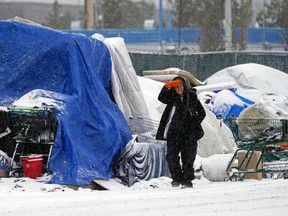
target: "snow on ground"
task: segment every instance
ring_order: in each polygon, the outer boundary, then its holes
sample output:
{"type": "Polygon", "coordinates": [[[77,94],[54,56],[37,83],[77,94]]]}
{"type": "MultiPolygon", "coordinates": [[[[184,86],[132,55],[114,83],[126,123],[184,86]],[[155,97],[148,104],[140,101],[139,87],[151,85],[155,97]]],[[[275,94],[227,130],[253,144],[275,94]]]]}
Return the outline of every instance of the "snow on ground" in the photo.
{"type": "Polygon", "coordinates": [[[269,179],[265,179],[261,181],[255,180],[246,180],[242,182],[223,182],[211,183],[204,179],[194,181],[194,188],[190,189],[171,188],[170,183],[170,178],[163,177],[158,179],[137,183],[131,187],[120,191],[99,191],[87,189],[80,189],[77,191],[59,186],[37,183],[27,178],[25,182],[19,182],[15,183],[13,178],[1,180],[0,187],[1,196],[0,200],[1,204],[0,212],[1,216],[12,215],[36,216],[61,215],[102,215],[111,216],[117,215],[134,216],[185,215],[223,216],[227,215],[241,216],[245,215],[278,216],[282,216],[287,214],[288,206],[288,197],[287,180],[281,179],[275,180],[269,179]]]}
{"type": "MultiPolygon", "coordinates": [[[[255,215],[268,216],[287,215],[288,207],[288,188],[286,179],[265,178],[261,180],[247,180],[235,182],[224,182],[225,170],[227,163],[230,159],[232,149],[223,145],[221,154],[206,153],[207,155],[197,157],[196,165],[201,164],[205,173],[199,174],[197,179],[193,180],[194,188],[190,189],[173,188],[170,186],[171,178],[165,177],[139,182],[130,187],[113,191],[100,191],[82,187],[77,190],[65,186],[41,183],[41,179],[35,180],[27,178],[0,178],[0,216],[10,215],[36,216],[55,215],[109,215],[136,215],[140,216],[163,215],[178,215],[231,216],[255,215]],[[209,176],[210,181],[203,176],[209,176]]],[[[216,77],[221,80],[221,73],[230,80],[234,79],[237,83],[239,92],[244,96],[245,90],[251,99],[256,99],[261,101],[261,97],[278,93],[283,95],[285,102],[287,98],[286,87],[288,75],[284,75],[273,69],[271,73],[268,67],[261,66],[253,64],[238,65],[242,72],[248,69],[248,78],[237,70],[237,66],[216,74],[211,79],[216,77]],[[268,95],[264,92],[269,89],[268,95]],[[253,83],[252,79],[258,81],[253,83]]],[[[164,107],[156,99],[163,84],[157,84],[153,81],[139,78],[150,113],[152,119],[159,119],[164,107]]],[[[210,142],[211,138],[217,139],[217,133],[210,133],[208,138],[200,142],[210,142]]],[[[266,100],[265,106],[270,106],[269,101],[266,100]]],[[[209,148],[203,144],[202,148],[209,148]]],[[[206,125],[208,129],[212,125],[206,125]]]]}

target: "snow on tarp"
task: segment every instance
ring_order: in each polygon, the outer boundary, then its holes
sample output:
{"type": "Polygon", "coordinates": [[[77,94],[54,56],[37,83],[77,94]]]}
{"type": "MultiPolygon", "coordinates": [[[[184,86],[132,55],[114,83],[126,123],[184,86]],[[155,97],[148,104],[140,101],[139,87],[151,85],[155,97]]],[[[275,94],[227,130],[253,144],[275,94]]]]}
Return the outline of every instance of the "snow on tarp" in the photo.
{"type": "Polygon", "coordinates": [[[125,147],[131,137],[131,133],[124,116],[116,104],[112,100],[110,84],[111,72],[111,59],[108,48],[100,41],[80,35],[59,32],[51,29],[8,21],[0,21],[0,28],[0,106],[11,106],[15,100],[35,89],[41,89],[40,96],[53,99],[57,105],[55,107],[59,125],[50,162],[50,167],[53,173],[51,183],[82,185],[89,183],[96,178],[109,179],[113,173],[111,167],[115,158],[125,147]]]}
{"type": "Polygon", "coordinates": [[[287,88],[288,77],[287,74],[274,68],[263,65],[252,63],[248,63],[246,64],[242,64],[229,67],[221,70],[209,77],[205,82],[207,84],[215,83],[215,80],[222,82],[227,80],[236,82],[237,86],[237,93],[252,101],[256,102],[260,100],[264,96],[270,94],[282,94],[288,97],[287,88]],[[277,79],[274,78],[277,77],[277,79]],[[281,80],[281,82],[278,81],[281,80]]]}
{"type": "Polygon", "coordinates": [[[209,100],[207,104],[204,102],[204,105],[209,109],[216,115],[221,115],[224,117],[224,121],[226,117],[238,117],[240,113],[248,107],[255,103],[254,102],[232,91],[224,89],[224,90],[211,94],[211,92],[203,92],[199,93],[199,97],[201,101],[207,101],[206,100],[207,96],[211,95],[211,100],[209,100]]]}
{"type": "MultiPolygon", "coordinates": [[[[287,74],[274,68],[263,65],[252,63],[250,63],[232,66],[221,70],[209,77],[205,82],[207,86],[226,82],[235,82],[237,90],[235,96],[237,96],[241,101],[234,97],[231,97],[232,93],[225,95],[228,92],[220,92],[221,98],[220,97],[216,99],[214,94],[212,95],[214,102],[214,104],[209,104],[209,108],[215,113],[222,111],[223,115],[228,114],[227,116],[240,116],[240,113],[245,112],[246,118],[256,117],[256,115],[260,118],[264,118],[268,117],[273,118],[276,113],[276,117],[285,117],[285,110],[287,105],[281,103],[287,100],[288,95],[286,89],[288,78],[287,74]],[[266,103],[263,107],[263,101],[261,100],[270,101],[268,108],[266,103]],[[220,102],[217,102],[219,106],[217,108],[216,100],[220,102]],[[235,107],[230,109],[231,105],[235,107]],[[277,80],[273,78],[277,76],[277,80]],[[274,112],[274,114],[270,114],[274,112]]],[[[205,95],[210,94],[206,92],[201,92],[201,96],[204,100],[205,95]]]]}

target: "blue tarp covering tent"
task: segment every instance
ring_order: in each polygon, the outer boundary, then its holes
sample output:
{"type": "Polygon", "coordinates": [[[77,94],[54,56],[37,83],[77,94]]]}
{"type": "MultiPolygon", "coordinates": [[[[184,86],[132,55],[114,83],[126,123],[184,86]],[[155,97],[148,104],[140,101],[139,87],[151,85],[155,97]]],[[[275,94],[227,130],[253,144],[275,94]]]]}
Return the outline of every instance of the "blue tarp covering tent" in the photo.
{"type": "MultiPolygon", "coordinates": [[[[222,101],[226,102],[220,105],[216,101],[215,103],[214,98],[211,102],[212,106],[212,110],[211,111],[216,115],[221,115],[223,118],[224,122],[226,122],[225,118],[230,117],[238,117],[241,112],[248,107],[256,103],[240,95],[233,91],[225,90],[223,90],[218,92],[219,95],[222,94],[220,100],[221,101],[222,101]],[[233,102],[229,101],[229,98],[233,98],[233,102]],[[218,105],[214,108],[213,106],[216,102],[218,105]],[[226,101],[225,101],[225,97],[228,97],[226,101]]],[[[217,101],[217,96],[216,99],[217,101]]]]}
{"type": "Polygon", "coordinates": [[[255,102],[252,101],[234,92],[235,96],[240,99],[243,103],[243,104],[244,105],[240,106],[236,104],[233,104],[227,111],[224,115],[226,117],[238,117],[241,112],[248,107],[254,104],[255,102]]]}
{"type": "Polygon", "coordinates": [[[58,118],[58,128],[50,163],[50,167],[53,173],[51,183],[82,185],[89,183],[95,178],[108,179],[112,176],[112,164],[131,138],[131,132],[123,115],[114,101],[110,88],[111,66],[111,59],[108,48],[100,41],[82,35],[65,33],[42,27],[15,22],[1,21],[0,26],[0,106],[10,107],[13,102],[25,94],[35,89],[39,89],[56,93],[48,95],[63,106],[55,111],[58,118]]]}

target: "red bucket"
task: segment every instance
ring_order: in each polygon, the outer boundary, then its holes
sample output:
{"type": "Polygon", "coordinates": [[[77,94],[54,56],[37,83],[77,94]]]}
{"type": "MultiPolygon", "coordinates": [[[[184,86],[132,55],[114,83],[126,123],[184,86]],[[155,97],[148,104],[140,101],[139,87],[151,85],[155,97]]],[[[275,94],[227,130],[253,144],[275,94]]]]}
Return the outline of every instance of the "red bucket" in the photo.
{"type": "Polygon", "coordinates": [[[42,176],[43,157],[42,155],[30,155],[28,156],[23,156],[20,158],[24,173],[24,176],[27,177],[35,179],[38,177],[42,176]]]}

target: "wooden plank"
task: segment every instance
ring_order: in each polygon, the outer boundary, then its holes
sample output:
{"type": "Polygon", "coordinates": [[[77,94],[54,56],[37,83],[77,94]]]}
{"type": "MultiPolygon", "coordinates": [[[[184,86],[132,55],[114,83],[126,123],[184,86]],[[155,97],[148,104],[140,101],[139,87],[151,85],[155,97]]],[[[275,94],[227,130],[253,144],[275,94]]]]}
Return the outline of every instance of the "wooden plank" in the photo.
{"type": "Polygon", "coordinates": [[[159,79],[161,75],[162,76],[165,78],[165,76],[171,78],[175,78],[173,77],[178,76],[180,75],[187,78],[193,86],[203,86],[204,84],[204,83],[200,81],[196,78],[189,72],[183,70],[167,69],[165,70],[157,70],[143,71],[143,75],[144,77],[148,77],[152,79],[153,79],[153,75],[154,76],[159,79]]]}
{"type": "Polygon", "coordinates": [[[94,180],[93,181],[93,182],[101,186],[102,187],[107,190],[115,191],[120,190],[125,190],[129,187],[127,187],[113,179],[106,180],[96,179],[94,180]]]}

